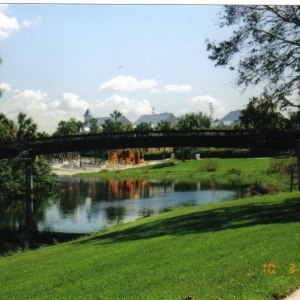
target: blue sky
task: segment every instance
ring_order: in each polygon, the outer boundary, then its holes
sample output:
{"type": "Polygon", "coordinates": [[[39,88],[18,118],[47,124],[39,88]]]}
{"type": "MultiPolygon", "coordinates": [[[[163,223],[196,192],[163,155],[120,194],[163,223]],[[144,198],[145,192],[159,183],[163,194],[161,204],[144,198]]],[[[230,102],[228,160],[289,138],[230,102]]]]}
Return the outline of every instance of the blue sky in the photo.
{"type": "Polygon", "coordinates": [[[209,102],[213,102],[214,118],[220,118],[232,110],[242,109],[251,97],[259,94],[259,88],[247,90],[244,94],[234,85],[235,73],[224,68],[215,68],[213,61],[209,60],[205,42],[207,38],[219,41],[231,35],[232,28],[218,28],[218,13],[223,7],[215,5],[108,5],[10,4],[0,6],[0,54],[2,61],[0,68],[0,86],[6,90],[0,101],[0,110],[15,121],[18,113],[22,110],[39,125],[39,131],[54,132],[60,120],[67,120],[72,117],[83,120],[83,115],[88,107],[94,117],[106,117],[116,108],[133,122],[142,114],[150,114],[153,107],[157,113],[172,112],[176,117],[188,112],[201,112],[209,114],[209,102]]]}

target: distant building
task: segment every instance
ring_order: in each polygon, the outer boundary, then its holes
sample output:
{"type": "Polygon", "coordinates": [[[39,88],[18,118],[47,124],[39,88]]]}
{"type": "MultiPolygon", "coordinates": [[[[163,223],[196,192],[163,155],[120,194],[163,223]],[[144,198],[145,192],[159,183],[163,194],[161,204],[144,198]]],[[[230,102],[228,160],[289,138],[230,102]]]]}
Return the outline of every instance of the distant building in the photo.
{"type": "Polygon", "coordinates": [[[90,121],[92,117],[92,115],[89,110],[88,108],[84,115],[83,129],[80,131],[84,133],[89,133],[90,131],[90,121]]]}
{"type": "Polygon", "coordinates": [[[178,123],[178,119],[171,113],[160,113],[162,114],[157,114],[145,115],[141,116],[138,120],[133,123],[133,127],[135,127],[143,122],[147,123],[151,123],[152,128],[154,129],[158,126],[158,122],[163,121],[168,121],[170,122],[172,127],[173,127],[178,123]]]}
{"type": "Polygon", "coordinates": [[[235,123],[239,121],[239,117],[241,116],[241,110],[235,110],[237,111],[232,111],[225,116],[219,120],[217,119],[213,122],[213,126],[219,126],[223,128],[229,127],[234,125],[235,123]]]}
{"type": "MultiPolygon", "coordinates": [[[[101,127],[102,129],[102,125],[106,122],[105,121],[109,119],[110,120],[113,122],[115,122],[115,118],[113,117],[100,117],[102,118],[97,118],[97,123],[100,129],[101,127]]],[[[132,124],[133,123],[129,121],[125,116],[122,116],[118,118],[117,121],[122,123],[124,125],[132,124]]]]}
{"type": "MultiPolygon", "coordinates": [[[[84,133],[89,133],[90,131],[90,123],[92,116],[92,115],[89,110],[90,109],[87,109],[84,115],[83,129],[80,131],[84,133]]],[[[113,117],[103,117],[99,118],[95,118],[97,119],[97,124],[100,129],[102,129],[102,126],[105,122],[105,120],[109,119],[114,122],[115,122],[115,118],[113,117]]],[[[125,116],[120,116],[117,121],[122,123],[123,125],[132,124],[125,116]]]]}

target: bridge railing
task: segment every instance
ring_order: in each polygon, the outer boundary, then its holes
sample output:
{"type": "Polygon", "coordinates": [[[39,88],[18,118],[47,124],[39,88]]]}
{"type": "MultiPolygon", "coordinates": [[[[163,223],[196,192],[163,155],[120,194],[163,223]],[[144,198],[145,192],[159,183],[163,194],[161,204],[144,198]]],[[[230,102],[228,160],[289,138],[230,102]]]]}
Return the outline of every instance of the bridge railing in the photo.
{"type": "Polygon", "coordinates": [[[146,137],[162,137],[166,136],[171,137],[179,137],[186,136],[184,137],[218,136],[252,136],[256,135],[255,131],[237,130],[171,130],[167,131],[141,131],[123,132],[101,133],[91,134],[71,135],[55,137],[48,137],[32,139],[24,141],[22,142],[29,146],[33,146],[38,144],[55,143],[59,142],[80,141],[85,141],[107,139],[133,138],[146,137]]]}
{"type": "Polygon", "coordinates": [[[48,137],[17,141],[9,144],[4,144],[0,145],[0,157],[12,157],[16,154],[28,149],[33,149],[33,152],[40,154],[45,153],[56,153],[70,151],[81,151],[84,149],[95,147],[98,149],[114,149],[114,147],[147,147],[145,148],[165,146],[177,147],[194,146],[200,147],[210,145],[214,147],[261,147],[296,148],[296,140],[300,138],[300,131],[286,132],[288,131],[274,131],[262,132],[242,130],[179,130],[157,131],[151,131],[114,132],[110,133],[85,134],[54,137],[48,137]]]}

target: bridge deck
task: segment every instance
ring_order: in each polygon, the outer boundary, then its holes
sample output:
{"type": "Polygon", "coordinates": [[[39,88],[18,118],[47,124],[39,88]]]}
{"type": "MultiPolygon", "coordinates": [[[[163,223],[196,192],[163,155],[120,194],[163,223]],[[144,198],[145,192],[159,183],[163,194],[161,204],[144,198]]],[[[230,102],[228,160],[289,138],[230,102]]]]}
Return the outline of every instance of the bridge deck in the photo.
{"type": "Polygon", "coordinates": [[[182,131],[173,130],[169,131],[125,132],[90,134],[56,137],[40,138],[16,142],[0,146],[0,159],[3,158],[13,157],[22,151],[30,150],[33,155],[44,154],[77,151],[114,149],[136,148],[167,147],[213,147],[236,148],[263,147],[273,148],[285,150],[288,149],[296,149],[297,145],[297,139],[300,139],[300,132],[265,132],[263,136],[254,131],[224,130],[204,130],[182,131]]]}

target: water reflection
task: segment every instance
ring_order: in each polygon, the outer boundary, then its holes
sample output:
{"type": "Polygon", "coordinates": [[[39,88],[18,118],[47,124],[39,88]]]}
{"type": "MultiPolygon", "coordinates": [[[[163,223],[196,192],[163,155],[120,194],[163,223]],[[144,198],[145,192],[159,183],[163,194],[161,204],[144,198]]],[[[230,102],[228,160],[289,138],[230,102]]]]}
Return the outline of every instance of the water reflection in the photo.
{"type": "Polygon", "coordinates": [[[178,205],[200,205],[212,201],[216,202],[243,197],[246,187],[236,182],[230,182],[225,187],[213,181],[207,182],[182,182],[178,180],[157,181],[153,180],[107,180],[76,178],[61,178],[59,187],[54,195],[35,196],[32,201],[0,201],[0,249],[2,253],[9,251],[13,252],[28,249],[35,249],[45,245],[71,240],[83,234],[87,234],[103,228],[134,220],[139,217],[151,215],[167,211],[178,205]]]}

